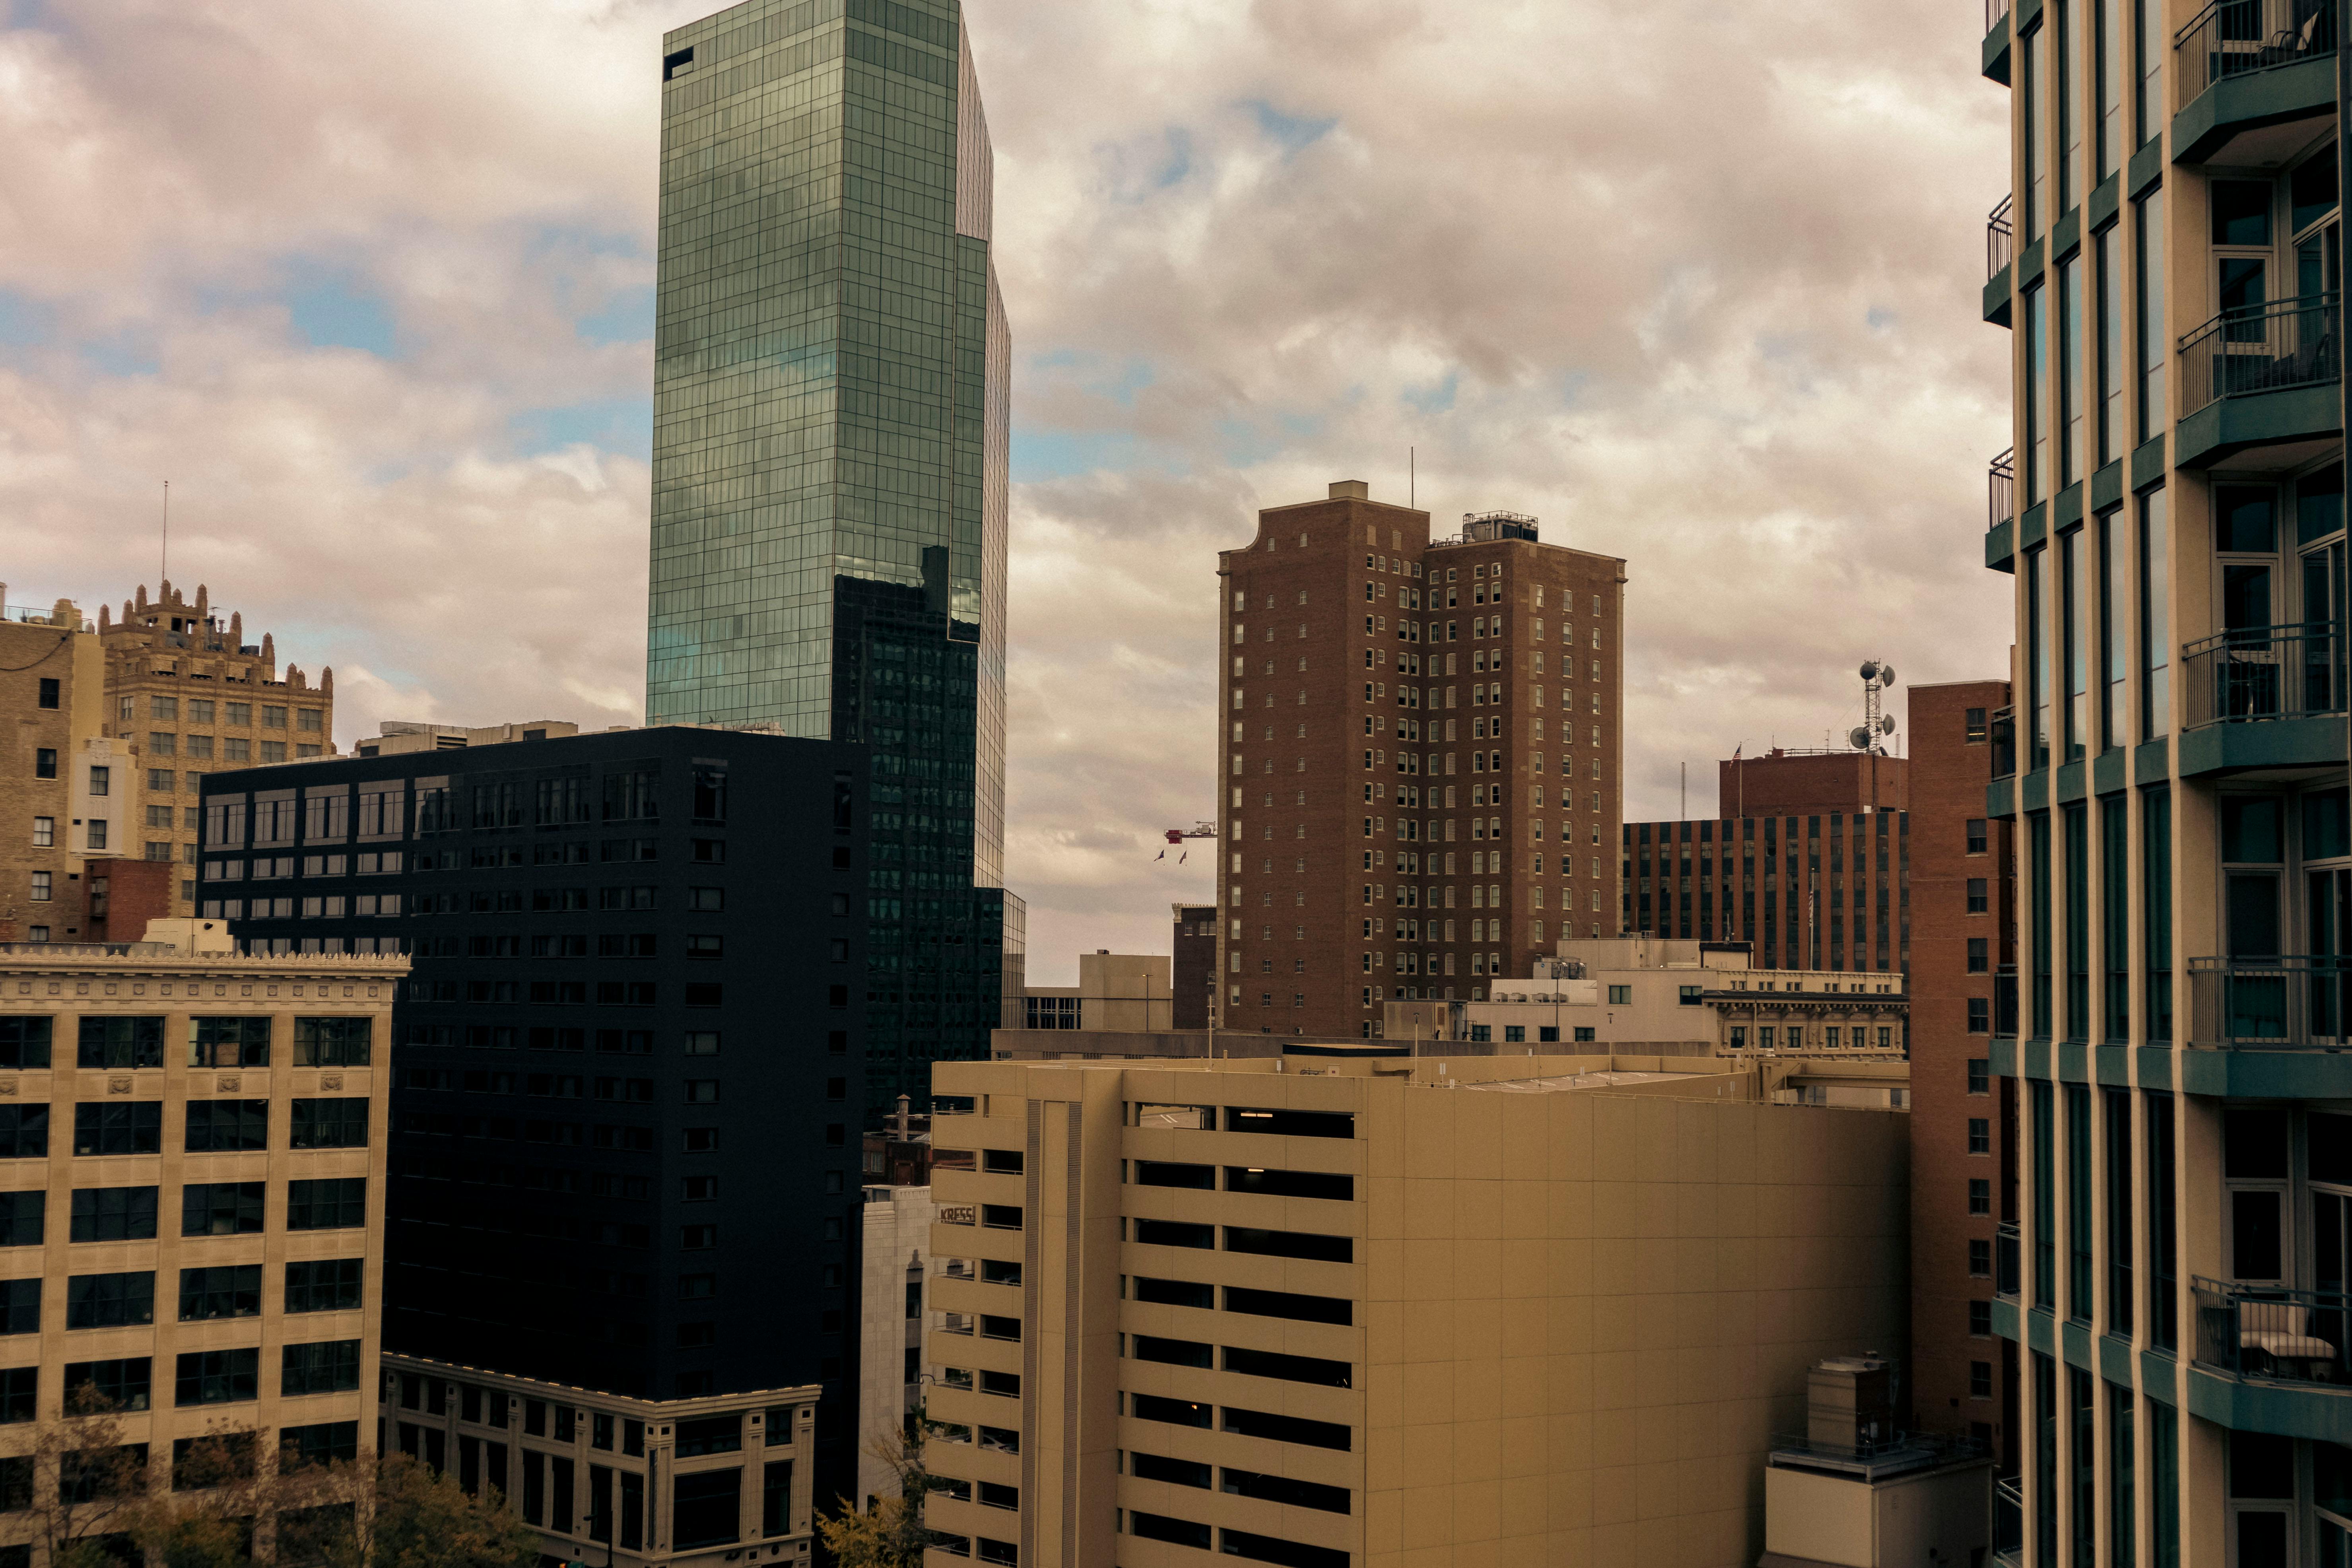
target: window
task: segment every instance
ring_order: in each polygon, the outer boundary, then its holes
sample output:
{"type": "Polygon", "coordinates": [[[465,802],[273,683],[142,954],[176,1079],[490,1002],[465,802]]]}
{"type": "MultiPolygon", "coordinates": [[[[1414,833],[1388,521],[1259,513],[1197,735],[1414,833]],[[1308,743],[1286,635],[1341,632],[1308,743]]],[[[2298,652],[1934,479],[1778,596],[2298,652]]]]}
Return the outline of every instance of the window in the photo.
{"type": "Polygon", "coordinates": [[[180,1272],[178,1314],[181,1322],[259,1316],[262,1268],[257,1264],[183,1268],[180,1272]]]}
{"type": "Polygon", "coordinates": [[[1990,1154],[1990,1118],[1970,1118],[1968,1122],[1968,1152],[1971,1154],[1990,1154]]]}
{"type": "Polygon", "coordinates": [[[102,1017],[84,1016],[79,1025],[77,1063],[81,1068],[115,1070],[130,1068],[160,1068],[163,1064],[163,1018],[157,1016],[102,1017]]]}
{"type": "Polygon", "coordinates": [[[271,1018],[263,1016],[245,1017],[193,1017],[190,1021],[189,1066],[198,1068],[258,1068],[269,1066],[271,1018]]]}
{"type": "Polygon", "coordinates": [[[1610,1005],[1627,1005],[1631,1004],[1631,994],[1632,986],[1628,984],[1610,984],[1608,988],[1608,1001],[1610,1005]]]}
{"type": "MultiPolygon", "coordinates": [[[[150,1271],[72,1276],[68,1280],[68,1329],[111,1328],[151,1324],[153,1321],[154,1274],[150,1271]]],[[[34,1309],[37,1313],[37,1281],[26,1281],[34,1287],[34,1309]]],[[[17,1331],[12,1316],[7,1331],[17,1331]]]]}
{"type": "Polygon", "coordinates": [[[86,1387],[118,1411],[144,1411],[151,1406],[151,1359],[146,1357],[67,1363],[63,1383],[68,1397],[86,1387]]]}
{"type": "Polygon", "coordinates": [[[363,1264],[362,1258],[289,1262],[286,1267],[284,1310],[289,1313],[359,1310],[362,1305],[362,1292],[363,1264]]]}
{"type": "Polygon", "coordinates": [[[35,870],[30,873],[30,889],[29,897],[31,901],[44,902],[52,900],[52,872],[46,870],[35,870]]]}
{"type": "Polygon", "coordinates": [[[1982,1300],[1973,1300],[1968,1302],[1969,1331],[1972,1337],[1992,1337],[1991,1301],[1982,1300]]]}
{"type": "Polygon", "coordinates": [[[1988,845],[1987,819],[1968,819],[1966,823],[1966,852],[1970,856],[1987,853],[1988,845]]]}
{"type": "Polygon", "coordinates": [[[299,1230],[358,1227],[365,1225],[366,1183],[364,1176],[289,1182],[288,1229],[299,1230]]]}
{"type": "Polygon", "coordinates": [[[185,1149],[190,1152],[257,1152],[268,1149],[268,1100],[191,1100],[186,1107],[185,1149]]]}
{"type": "Polygon", "coordinates": [[[183,1236],[219,1236],[260,1233],[263,1229],[266,1183],[255,1182],[189,1184],[183,1187],[183,1236]]]}
{"type": "Polygon", "coordinates": [[[1970,973],[1985,973],[1990,972],[1990,941],[1985,938],[1969,938],[1967,942],[1967,972],[1970,973]]]}
{"type": "Polygon", "coordinates": [[[44,1068],[50,1066],[52,1019],[47,1016],[13,1016],[0,1019],[0,1069],[44,1068]]]}
{"type": "Polygon", "coordinates": [[[348,1340],[332,1342],[286,1344],[282,1349],[281,1394],[288,1397],[355,1390],[360,1386],[361,1341],[348,1340]]]}
{"type": "Polygon", "coordinates": [[[1989,913],[1989,879],[1969,879],[1966,885],[1967,913],[1973,915],[1989,913]]]}
{"type": "Polygon", "coordinates": [[[1990,1030],[1990,999],[1980,997],[1971,997],[1967,999],[1968,1030],[1969,1034],[1989,1034],[1990,1030]]]}
{"type": "MultiPolygon", "coordinates": [[[[94,797],[107,797],[110,793],[110,768],[104,766],[91,766],[89,771],[89,794],[94,797]]],[[[151,737],[151,744],[158,739],[166,742],[155,754],[170,754],[169,742],[171,737],[151,737]]]]}
{"type": "Polygon", "coordinates": [[[1983,1095],[1989,1093],[1990,1065],[1989,1058],[1969,1058],[1967,1068],[1967,1092],[1971,1095],[1983,1095]]]}
{"type": "Polygon", "coordinates": [[[323,1099],[296,1099],[292,1103],[290,1147],[295,1149],[365,1148],[368,1139],[369,1101],[362,1096],[323,1099]]]}
{"type": "Polygon", "coordinates": [[[371,1058],[371,1018],[362,1017],[298,1017],[295,1021],[295,1065],[305,1067],[369,1066],[371,1058]]]}
{"type": "Polygon", "coordinates": [[[1973,1360],[1969,1364],[1969,1397],[1973,1399],[1990,1399],[1993,1395],[1993,1371],[1991,1363],[1973,1360]]]}
{"type": "Polygon", "coordinates": [[[55,844],[55,820],[54,816],[37,816],[33,820],[33,846],[37,847],[53,847],[55,844]]]}
{"type": "Polygon", "coordinates": [[[49,748],[36,748],[36,778],[52,780],[58,778],[57,750],[49,748]]]}
{"type": "Polygon", "coordinates": [[[1969,1178],[1968,1183],[1968,1193],[1969,1213],[1973,1215],[1990,1215],[1990,1182],[1989,1178],[1969,1178]]]}
{"type": "Polygon", "coordinates": [[[37,690],[37,706],[45,710],[58,710],[61,702],[60,679],[57,678],[39,678],[37,690]]]}
{"type": "Polygon", "coordinates": [[[74,1152],[77,1156],[160,1153],[162,1110],[161,1101],[131,1101],[123,1103],[83,1102],[75,1105],[74,1152]]]}
{"type": "Polygon", "coordinates": [[[258,1399],[258,1349],[248,1348],[181,1353],[177,1358],[175,1376],[175,1405],[186,1406],[249,1401],[258,1399]]]}
{"type": "Polygon", "coordinates": [[[1990,1278],[1993,1268],[1993,1244],[1990,1238],[1969,1238],[1967,1243],[1969,1274],[1974,1278],[1990,1278]]]}

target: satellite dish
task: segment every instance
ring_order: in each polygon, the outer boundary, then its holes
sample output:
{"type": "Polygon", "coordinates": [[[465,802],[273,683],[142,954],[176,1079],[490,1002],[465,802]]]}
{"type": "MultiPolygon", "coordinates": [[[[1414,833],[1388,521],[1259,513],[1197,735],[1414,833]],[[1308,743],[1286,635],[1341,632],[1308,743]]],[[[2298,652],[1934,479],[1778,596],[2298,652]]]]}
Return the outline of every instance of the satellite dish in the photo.
{"type": "Polygon", "coordinates": [[[1860,678],[1866,681],[1877,679],[1879,674],[1880,667],[1876,660],[1866,660],[1860,666],[1860,678]]]}
{"type": "Polygon", "coordinates": [[[1895,720],[1892,715],[1882,715],[1879,723],[1880,732],[1884,734],[1892,734],[1896,728],[1895,720]]]}
{"type": "Polygon", "coordinates": [[[1877,679],[1883,687],[1891,687],[1895,683],[1896,678],[1895,668],[1891,665],[1883,663],[1878,666],[1877,679]]]}
{"type": "Polygon", "coordinates": [[[1870,730],[1864,726],[1856,726],[1849,731],[1849,744],[1857,749],[1869,749],[1873,739],[1870,730]]]}

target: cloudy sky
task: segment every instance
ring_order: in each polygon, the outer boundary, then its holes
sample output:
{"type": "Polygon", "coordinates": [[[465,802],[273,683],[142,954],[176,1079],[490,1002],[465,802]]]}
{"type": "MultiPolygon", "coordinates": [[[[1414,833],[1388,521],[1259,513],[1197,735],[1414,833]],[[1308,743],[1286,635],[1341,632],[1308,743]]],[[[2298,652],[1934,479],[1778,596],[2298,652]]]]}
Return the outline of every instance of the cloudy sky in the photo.
{"type": "MultiPolygon", "coordinates": [[[[1153,863],[1156,832],[1213,811],[1214,552],[1247,540],[1255,508],[1313,498],[1340,477],[1401,500],[1416,447],[1419,501],[1440,520],[1497,506],[1539,515],[1547,539],[1628,559],[1629,814],[1675,816],[1678,763],[1691,763],[1693,813],[1713,811],[1713,761],[1738,744],[1811,743],[1855,721],[1861,658],[1890,658],[1908,683],[2002,673],[2007,582],[1980,569],[1985,460],[2007,442],[2006,334],[1978,321],[1984,213],[2004,195],[2004,91],[1977,75],[1981,12],[1972,0],[966,0],[997,152],[996,255],[1015,336],[1008,882],[1029,900],[1033,976],[1073,976],[1078,948],[1166,951],[1169,902],[1209,890],[1209,861],[1153,863]]],[[[597,725],[641,719],[659,33],[712,7],[701,0],[0,0],[0,571],[10,604],[120,600],[158,577],[161,482],[173,482],[171,573],[275,634],[282,658],[337,673],[340,743],[392,717],[476,723],[547,715],[597,725]]]]}

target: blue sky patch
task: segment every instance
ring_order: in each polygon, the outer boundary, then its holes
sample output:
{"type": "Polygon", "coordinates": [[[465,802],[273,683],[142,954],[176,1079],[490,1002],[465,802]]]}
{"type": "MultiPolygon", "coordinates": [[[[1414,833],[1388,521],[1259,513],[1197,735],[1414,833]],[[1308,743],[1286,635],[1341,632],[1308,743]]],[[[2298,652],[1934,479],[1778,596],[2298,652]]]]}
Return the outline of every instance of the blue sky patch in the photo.
{"type": "Polygon", "coordinates": [[[510,421],[520,449],[526,454],[552,452],[581,444],[648,462],[651,455],[652,416],[650,396],[624,396],[521,411],[510,421]]]}
{"type": "Polygon", "coordinates": [[[597,344],[644,342],[655,336],[655,289],[651,283],[618,290],[599,311],[580,318],[575,324],[582,338],[597,344]]]}
{"type": "Polygon", "coordinates": [[[1284,148],[1286,154],[1295,154],[1313,143],[1337,126],[1338,118],[1310,119],[1286,114],[1263,100],[1248,101],[1246,105],[1254,112],[1261,132],[1284,148]]]}
{"type": "Polygon", "coordinates": [[[1144,453],[1133,434],[1124,431],[1016,430],[1013,432],[1010,446],[1010,477],[1014,482],[1030,483],[1108,470],[1123,471],[1145,467],[1144,453]]]}
{"type": "Polygon", "coordinates": [[[48,342],[54,335],[56,326],[54,308],[18,293],[0,289],[0,348],[27,347],[48,342]]]}
{"type": "Polygon", "coordinates": [[[314,348],[340,347],[358,350],[389,359],[397,356],[394,320],[383,300],[362,289],[350,274],[310,263],[296,263],[282,295],[294,327],[314,348]]]}
{"type": "Polygon", "coordinates": [[[1433,415],[1450,412],[1455,405],[1458,389],[1458,373],[1449,373],[1442,382],[1433,386],[1409,386],[1401,393],[1401,400],[1423,415],[1433,415]]]}

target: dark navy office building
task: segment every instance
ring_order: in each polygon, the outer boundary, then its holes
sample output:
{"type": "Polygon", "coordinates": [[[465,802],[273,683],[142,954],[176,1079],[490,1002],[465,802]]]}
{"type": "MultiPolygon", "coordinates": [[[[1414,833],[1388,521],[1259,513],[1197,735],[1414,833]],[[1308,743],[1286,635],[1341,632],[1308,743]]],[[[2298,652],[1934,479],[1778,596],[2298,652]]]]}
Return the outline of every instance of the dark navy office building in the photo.
{"type": "Polygon", "coordinates": [[[820,1447],[848,1453],[856,1366],[855,1243],[865,1031],[866,747],[719,729],[669,727],[300,763],[207,777],[199,902],[254,951],[408,951],[415,967],[396,1008],[384,1331],[387,1350],[656,1400],[824,1382],[820,1447]]]}

